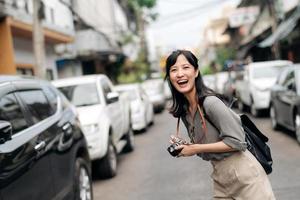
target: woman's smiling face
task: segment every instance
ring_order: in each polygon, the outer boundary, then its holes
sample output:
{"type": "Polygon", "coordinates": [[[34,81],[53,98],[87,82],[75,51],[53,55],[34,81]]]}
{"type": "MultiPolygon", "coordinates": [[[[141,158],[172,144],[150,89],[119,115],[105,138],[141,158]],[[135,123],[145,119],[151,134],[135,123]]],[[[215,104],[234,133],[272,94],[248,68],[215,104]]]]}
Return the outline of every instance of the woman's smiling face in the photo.
{"type": "Polygon", "coordinates": [[[181,54],[177,58],[176,62],[172,67],[171,65],[169,73],[170,81],[177,91],[185,95],[187,95],[192,92],[196,92],[195,84],[195,80],[198,75],[198,70],[195,70],[194,66],[189,63],[185,56],[181,54]]]}

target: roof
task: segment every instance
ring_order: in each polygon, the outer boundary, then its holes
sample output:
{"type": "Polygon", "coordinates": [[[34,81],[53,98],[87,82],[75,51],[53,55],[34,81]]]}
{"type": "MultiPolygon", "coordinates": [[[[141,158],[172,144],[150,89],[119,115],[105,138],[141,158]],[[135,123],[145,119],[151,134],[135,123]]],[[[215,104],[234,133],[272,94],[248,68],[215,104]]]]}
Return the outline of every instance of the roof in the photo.
{"type": "Polygon", "coordinates": [[[261,42],[260,42],[258,46],[262,48],[268,47],[272,45],[276,42],[281,40],[288,36],[294,29],[297,25],[297,23],[300,17],[300,7],[298,6],[294,13],[286,20],[281,23],[273,34],[272,34],[264,40],[261,42]]]}
{"type": "Polygon", "coordinates": [[[249,66],[258,67],[274,66],[289,65],[290,65],[294,64],[290,61],[286,60],[271,60],[273,61],[268,61],[256,62],[250,63],[249,66]]]}
{"type": "Polygon", "coordinates": [[[0,83],[15,81],[20,81],[29,80],[33,80],[36,78],[34,77],[25,77],[14,75],[0,75],[0,83]]]}
{"type": "Polygon", "coordinates": [[[58,87],[60,86],[64,86],[80,84],[91,83],[96,81],[96,79],[102,78],[106,78],[106,75],[102,74],[98,74],[96,75],[86,75],[82,76],[74,77],[59,79],[55,80],[51,82],[52,84],[58,87]]]}

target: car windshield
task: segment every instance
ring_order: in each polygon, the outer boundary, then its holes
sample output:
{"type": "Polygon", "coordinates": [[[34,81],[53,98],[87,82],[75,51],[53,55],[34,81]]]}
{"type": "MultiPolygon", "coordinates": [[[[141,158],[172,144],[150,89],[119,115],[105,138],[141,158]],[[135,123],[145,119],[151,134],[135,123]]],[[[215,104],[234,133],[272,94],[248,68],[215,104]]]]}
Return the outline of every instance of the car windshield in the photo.
{"type": "Polygon", "coordinates": [[[268,78],[278,77],[276,76],[279,74],[283,67],[285,67],[288,65],[283,65],[281,66],[272,66],[258,67],[253,69],[253,76],[252,74],[253,79],[268,78]]]}
{"type": "Polygon", "coordinates": [[[75,85],[57,88],[69,99],[70,103],[71,101],[76,107],[83,106],[88,106],[98,104],[100,104],[96,86],[93,82],[92,84],[85,84],[75,85]]]}

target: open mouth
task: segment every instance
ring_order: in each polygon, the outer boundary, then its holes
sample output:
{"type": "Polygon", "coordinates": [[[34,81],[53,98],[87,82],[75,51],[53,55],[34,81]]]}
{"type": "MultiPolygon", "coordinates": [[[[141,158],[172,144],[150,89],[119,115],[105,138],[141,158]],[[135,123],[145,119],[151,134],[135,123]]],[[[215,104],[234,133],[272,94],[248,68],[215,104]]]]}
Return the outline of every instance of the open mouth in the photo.
{"type": "Polygon", "coordinates": [[[188,82],[188,80],[180,80],[176,82],[178,83],[177,84],[181,86],[187,84],[188,82]]]}

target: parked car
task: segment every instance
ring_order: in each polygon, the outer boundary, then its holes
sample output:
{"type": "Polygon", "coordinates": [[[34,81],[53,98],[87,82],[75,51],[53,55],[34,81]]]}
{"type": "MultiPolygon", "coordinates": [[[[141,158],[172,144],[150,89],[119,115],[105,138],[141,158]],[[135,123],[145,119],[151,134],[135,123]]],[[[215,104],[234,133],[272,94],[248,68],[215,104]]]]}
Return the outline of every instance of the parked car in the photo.
{"type": "Polygon", "coordinates": [[[11,76],[0,76],[0,187],[0,199],[11,200],[28,199],[33,200],[48,199],[93,199],[91,176],[91,167],[86,140],[83,134],[74,108],[66,98],[55,88],[49,82],[32,79],[28,79],[11,76]]]}
{"type": "Polygon", "coordinates": [[[203,77],[204,84],[211,89],[215,91],[216,90],[216,86],[215,79],[216,81],[215,74],[207,74],[209,75],[205,75],[201,76],[203,77]]]}
{"type": "Polygon", "coordinates": [[[143,82],[142,85],[143,88],[149,97],[151,102],[152,102],[154,108],[154,112],[157,113],[161,112],[164,110],[166,102],[164,91],[164,82],[162,78],[151,78],[153,79],[148,79],[143,82]]]}
{"type": "Polygon", "coordinates": [[[222,71],[223,72],[219,72],[215,74],[215,87],[214,87],[216,92],[222,94],[224,93],[223,88],[223,87],[225,83],[228,79],[229,77],[228,72],[222,71]]]}
{"type": "Polygon", "coordinates": [[[141,84],[125,84],[121,85],[117,85],[115,88],[121,95],[123,94],[127,96],[130,101],[131,118],[131,125],[133,130],[136,131],[146,130],[148,126],[154,122],[154,114],[153,105],[150,100],[148,96],[140,85],[141,84]]]}
{"type": "Polygon", "coordinates": [[[167,81],[165,79],[164,84],[164,92],[165,100],[171,100],[172,99],[172,95],[171,90],[169,86],[167,81]]]}
{"type": "Polygon", "coordinates": [[[270,116],[271,120],[273,129],[277,129],[282,126],[295,132],[296,138],[300,144],[300,64],[285,68],[282,73],[278,77],[276,84],[272,87],[271,91],[271,95],[270,116]]]}
{"type": "Polygon", "coordinates": [[[245,68],[243,80],[238,80],[236,83],[236,95],[238,99],[238,106],[240,110],[244,110],[245,106],[250,107],[250,111],[253,116],[258,116],[260,113],[260,111],[269,109],[270,103],[270,89],[275,83],[277,76],[284,67],[290,66],[293,63],[289,61],[279,60],[271,61],[255,62],[245,66],[245,68]]]}
{"type": "Polygon", "coordinates": [[[83,130],[88,142],[90,159],[93,161],[93,171],[102,177],[112,177],[116,175],[117,169],[117,154],[123,150],[128,151],[132,151],[134,148],[134,139],[133,132],[130,125],[130,117],[129,106],[127,110],[122,109],[122,103],[119,98],[119,94],[114,89],[114,87],[110,80],[106,75],[101,74],[99,75],[90,75],[56,80],[52,82],[76,107],[83,130]]]}
{"type": "Polygon", "coordinates": [[[236,92],[236,82],[237,80],[241,80],[243,79],[243,75],[244,71],[232,71],[228,72],[228,78],[226,82],[224,83],[223,88],[223,93],[224,97],[228,100],[229,103],[233,103],[234,107],[235,106],[236,92]]]}

